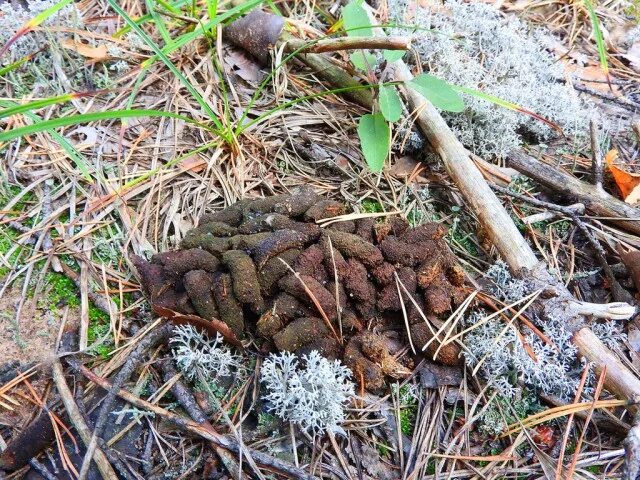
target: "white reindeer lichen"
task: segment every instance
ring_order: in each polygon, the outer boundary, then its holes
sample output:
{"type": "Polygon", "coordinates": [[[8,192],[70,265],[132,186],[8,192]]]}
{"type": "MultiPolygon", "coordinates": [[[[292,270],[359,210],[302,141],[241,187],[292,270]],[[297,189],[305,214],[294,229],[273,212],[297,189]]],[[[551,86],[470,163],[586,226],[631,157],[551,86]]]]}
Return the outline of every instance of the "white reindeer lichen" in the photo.
{"type": "Polygon", "coordinates": [[[345,419],[345,405],[354,394],[354,384],[350,381],[351,371],[338,360],[331,361],[323,357],[316,350],[307,355],[303,355],[301,363],[296,355],[286,352],[271,355],[263,362],[261,379],[267,391],[263,398],[267,403],[267,409],[283,420],[290,421],[315,434],[321,434],[327,431],[341,431],[340,425],[345,419]]]}
{"type": "MultiPolygon", "coordinates": [[[[406,55],[406,61],[420,64],[424,69],[452,84],[478,90],[518,105],[560,125],[567,136],[585,137],[589,118],[586,109],[576,96],[572,88],[564,83],[562,66],[549,51],[555,40],[548,31],[533,30],[513,15],[503,15],[488,4],[455,0],[444,2],[419,2],[415,0],[388,0],[390,22],[400,25],[414,25],[420,28],[412,38],[412,45],[415,56],[406,55]]],[[[445,118],[464,144],[481,156],[500,157],[523,144],[522,133],[542,142],[554,133],[548,125],[530,116],[503,108],[474,96],[465,95],[465,112],[457,114],[444,114],[445,118]]],[[[394,29],[405,33],[411,29],[394,29]]],[[[408,144],[415,144],[413,137],[408,144]]]]}
{"type": "Polygon", "coordinates": [[[220,377],[232,376],[234,371],[243,370],[242,357],[232,352],[223,342],[223,338],[218,332],[215,339],[210,338],[190,325],[182,325],[174,327],[173,336],[170,341],[173,356],[178,366],[188,380],[192,381],[199,380],[210,380],[220,377]]]}

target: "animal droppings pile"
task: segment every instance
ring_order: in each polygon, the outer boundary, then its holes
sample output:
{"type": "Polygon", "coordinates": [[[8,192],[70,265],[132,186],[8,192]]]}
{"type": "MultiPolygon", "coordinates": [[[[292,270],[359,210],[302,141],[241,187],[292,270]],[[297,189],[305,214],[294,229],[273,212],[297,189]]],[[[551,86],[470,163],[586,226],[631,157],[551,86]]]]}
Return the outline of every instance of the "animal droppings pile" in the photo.
{"type": "MultiPolygon", "coordinates": [[[[202,216],[198,227],[187,233],[178,250],[155,254],[149,263],[138,256],[134,260],[144,290],[157,312],[168,311],[225,324],[237,339],[252,337],[264,343],[264,347],[304,354],[316,350],[331,359],[340,358],[368,389],[375,391],[385,386],[385,376],[400,377],[408,373],[407,366],[394,359],[393,332],[403,347],[408,344],[407,324],[411,335],[410,340],[418,354],[432,337],[432,327],[426,321],[448,312],[463,300],[465,275],[443,238],[446,232],[442,224],[430,223],[413,228],[402,218],[391,216],[382,219],[366,218],[355,220],[339,219],[322,228],[318,222],[346,214],[345,204],[316,195],[310,188],[301,188],[291,194],[241,201],[223,210],[202,216]]],[[[436,360],[450,365],[459,363],[459,348],[452,342],[439,350],[436,360]]],[[[425,352],[432,358],[439,346],[438,342],[431,342],[425,352]]]]}

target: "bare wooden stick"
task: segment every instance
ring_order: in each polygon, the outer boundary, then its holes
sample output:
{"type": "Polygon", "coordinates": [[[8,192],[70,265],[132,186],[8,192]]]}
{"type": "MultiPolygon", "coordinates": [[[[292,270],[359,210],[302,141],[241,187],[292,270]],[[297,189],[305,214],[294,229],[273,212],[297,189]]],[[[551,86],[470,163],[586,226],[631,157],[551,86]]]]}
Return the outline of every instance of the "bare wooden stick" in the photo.
{"type": "Polygon", "coordinates": [[[603,192],[603,165],[598,138],[597,126],[594,120],[591,118],[590,125],[590,136],[592,156],[592,169],[593,183],[598,191],[603,192]]]}
{"type": "MultiPolygon", "coordinates": [[[[64,405],[70,420],[79,434],[86,446],[90,444],[92,435],[91,431],[85,422],[64,377],[63,367],[58,359],[53,362],[52,369],[52,375],[61,399],[64,405]]],[[[118,480],[118,477],[104,453],[100,448],[96,447],[93,454],[93,458],[99,471],[104,479],[118,480]]]]}
{"type": "Polygon", "coordinates": [[[630,205],[597,188],[570,175],[557,168],[548,165],[523,152],[518,151],[508,154],[508,165],[546,187],[585,205],[588,211],[607,218],[612,223],[621,228],[633,233],[640,235],[640,209],[630,205]]]}
{"type": "Polygon", "coordinates": [[[409,50],[411,42],[410,37],[402,36],[389,36],[387,37],[343,37],[320,40],[312,43],[292,39],[286,41],[292,50],[297,50],[301,53],[320,53],[349,50],[366,49],[395,50],[409,50]]]}

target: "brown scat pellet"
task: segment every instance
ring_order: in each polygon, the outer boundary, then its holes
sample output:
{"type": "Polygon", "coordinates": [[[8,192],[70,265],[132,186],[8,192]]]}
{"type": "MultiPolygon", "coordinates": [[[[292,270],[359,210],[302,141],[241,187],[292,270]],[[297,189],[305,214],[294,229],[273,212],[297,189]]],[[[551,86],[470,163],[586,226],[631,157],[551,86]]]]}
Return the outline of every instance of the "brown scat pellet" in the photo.
{"type": "Polygon", "coordinates": [[[276,314],[271,310],[267,310],[261,315],[256,324],[256,330],[257,334],[265,338],[271,338],[284,328],[285,322],[283,318],[276,314]]]}
{"type": "Polygon", "coordinates": [[[205,235],[193,236],[186,236],[181,242],[180,246],[184,249],[201,248],[218,257],[222,256],[222,253],[230,248],[230,239],[228,238],[212,237],[214,236],[203,234],[205,235]]]}
{"type": "Polygon", "coordinates": [[[373,305],[376,300],[376,290],[374,286],[368,278],[368,273],[363,264],[353,258],[347,259],[347,269],[345,274],[342,279],[349,296],[358,302],[373,305]]]}
{"type": "Polygon", "coordinates": [[[402,287],[403,285],[410,294],[415,293],[417,286],[416,274],[413,269],[407,267],[403,267],[397,270],[399,280],[401,283],[400,290],[402,294],[402,302],[398,294],[398,286],[395,280],[383,288],[378,295],[377,308],[383,311],[401,311],[403,301],[406,309],[412,301],[406,297],[406,293],[402,287]]]}
{"type": "Polygon", "coordinates": [[[433,241],[416,244],[407,243],[400,240],[396,237],[391,235],[386,237],[384,241],[381,242],[380,247],[384,255],[384,258],[391,263],[407,266],[414,266],[426,260],[438,252],[436,246],[433,241]]]}
{"type": "Polygon", "coordinates": [[[294,352],[315,339],[329,335],[328,329],[322,319],[315,317],[303,317],[292,322],[279,332],[273,336],[273,340],[278,350],[294,352]]]}
{"type": "Polygon", "coordinates": [[[389,356],[389,352],[387,348],[383,337],[375,334],[372,332],[366,331],[361,334],[361,350],[364,355],[371,360],[377,363],[382,363],[389,356]]]}
{"type": "Polygon", "coordinates": [[[210,222],[193,229],[187,233],[187,237],[189,235],[199,236],[204,235],[209,235],[215,237],[230,237],[237,234],[238,230],[237,228],[221,222],[210,222]]]}
{"type": "Polygon", "coordinates": [[[305,317],[314,316],[314,312],[309,308],[293,296],[282,291],[274,300],[270,310],[284,321],[285,324],[294,319],[300,317],[305,317]]]}
{"type": "Polygon", "coordinates": [[[413,300],[412,302],[410,298],[406,303],[407,309],[407,315],[410,326],[418,323],[422,323],[425,321],[426,313],[424,300],[422,296],[416,293],[412,294],[413,300]]]}
{"type": "Polygon", "coordinates": [[[220,264],[219,260],[213,255],[205,250],[198,248],[194,249],[180,250],[165,252],[157,254],[152,257],[152,262],[162,264],[166,272],[170,275],[176,277],[180,277],[192,270],[203,270],[214,273],[218,268],[220,264]]]}
{"type": "Polygon", "coordinates": [[[342,323],[343,331],[347,332],[351,330],[355,331],[359,331],[363,330],[365,326],[356,313],[352,310],[346,307],[341,313],[341,319],[342,323]]]}
{"type": "MultiPolygon", "coordinates": [[[[291,274],[282,278],[279,282],[280,288],[297,298],[312,309],[317,309],[315,303],[305,289],[305,285],[317,301],[325,314],[331,321],[335,321],[337,317],[337,310],[335,298],[327,289],[314,278],[309,276],[301,275],[297,277],[291,274]]],[[[320,316],[320,311],[316,313],[320,316]]]]}
{"type": "Polygon", "coordinates": [[[271,227],[267,222],[267,214],[250,214],[245,216],[245,218],[237,230],[238,234],[243,235],[248,235],[257,234],[263,232],[269,232],[273,229],[271,227]]]}
{"type": "Polygon", "coordinates": [[[432,314],[439,315],[451,309],[451,297],[450,290],[451,286],[444,275],[441,274],[425,289],[424,294],[425,303],[427,308],[427,312],[432,314]]]}
{"type": "Polygon", "coordinates": [[[304,219],[309,222],[313,222],[346,214],[346,209],[344,204],[338,201],[325,199],[317,202],[304,213],[304,219]]]}
{"type": "Polygon", "coordinates": [[[439,223],[435,223],[425,223],[407,231],[400,236],[400,240],[406,243],[416,244],[420,244],[426,241],[440,240],[446,235],[447,231],[446,227],[439,223]]]}
{"type": "Polygon", "coordinates": [[[186,291],[177,291],[172,288],[164,288],[151,295],[150,300],[152,305],[164,308],[181,313],[196,313],[186,291]]]}
{"type": "Polygon", "coordinates": [[[380,366],[365,357],[362,351],[362,334],[367,332],[363,332],[354,336],[348,343],[345,349],[344,358],[345,365],[351,369],[354,374],[354,381],[359,384],[363,382],[366,389],[376,393],[382,391],[385,385],[385,377],[380,366]]]}
{"type": "Polygon", "coordinates": [[[342,357],[343,350],[338,341],[334,337],[324,337],[316,338],[309,343],[298,349],[295,352],[299,357],[303,355],[308,355],[314,350],[319,352],[324,357],[330,360],[335,360],[342,357]]]}
{"type": "Polygon", "coordinates": [[[465,289],[459,286],[452,286],[451,291],[451,299],[454,305],[458,305],[460,304],[467,298],[468,294],[465,290],[465,289]]]}
{"type": "Polygon", "coordinates": [[[184,275],[183,282],[191,302],[199,316],[208,320],[217,319],[218,313],[212,291],[213,287],[213,274],[203,270],[191,270],[184,275]]]}
{"type": "Polygon", "coordinates": [[[324,265],[330,279],[335,279],[336,271],[339,279],[344,275],[347,267],[347,262],[339,250],[330,244],[328,236],[323,235],[320,240],[319,244],[322,249],[324,257],[324,265]]]}
{"type": "Polygon", "coordinates": [[[265,223],[273,230],[283,230],[285,229],[297,231],[308,236],[309,241],[316,241],[322,233],[322,230],[320,226],[310,223],[301,222],[293,220],[281,214],[270,214],[266,216],[265,223]]]}
{"type": "Polygon", "coordinates": [[[229,326],[236,336],[240,339],[244,337],[244,317],[242,308],[240,304],[234,296],[231,277],[228,273],[216,272],[213,278],[213,293],[216,304],[218,308],[220,319],[229,326]]]}
{"type": "Polygon", "coordinates": [[[360,236],[366,241],[370,243],[374,243],[373,229],[376,223],[376,219],[372,217],[365,218],[356,220],[356,235],[360,236]]]}
{"type": "Polygon", "coordinates": [[[355,303],[355,309],[358,315],[362,320],[366,325],[371,321],[372,321],[379,316],[379,312],[376,307],[375,303],[355,303]]]}
{"type": "Polygon", "coordinates": [[[296,189],[289,195],[280,200],[274,207],[274,212],[289,216],[290,217],[297,217],[302,215],[310,208],[319,201],[319,197],[312,188],[303,186],[296,189]]]}
{"type": "Polygon", "coordinates": [[[276,205],[281,202],[286,198],[290,196],[289,194],[280,194],[278,195],[274,195],[262,198],[253,199],[246,205],[244,210],[245,218],[252,213],[269,213],[273,212],[276,205]]]}
{"type": "Polygon", "coordinates": [[[400,216],[391,216],[386,218],[386,222],[391,225],[393,235],[398,236],[402,235],[409,230],[410,226],[409,222],[404,218],[400,216]]]}
{"type": "MultiPolygon", "coordinates": [[[[433,337],[431,331],[426,323],[422,322],[411,326],[410,329],[413,343],[417,351],[422,353],[423,356],[429,360],[433,360],[433,357],[440,345],[439,341],[431,342],[423,353],[422,349],[433,337]]],[[[451,366],[455,366],[460,365],[462,361],[461,356],[461,349],[456,343],[450,343],[441,348],[436,358],[436,362],[451,366]]]]}
{"type": "Polygon", "coordinates": [[[143,290],[147,296],[152,296],[152,294],[158,290],[172,283],[168,277],[162,265],[148,262],[140,256],[134,255],[132,261],[141,279],[141,285],[143,290]]]}
{"type": "Polygon", "coordinates": [[[329,277],[323,263],[324,256],[321,248],[315,243],[300,253],[293,267],[295,271],[303,275],[311,276],[324,286],[329,279],[329,277]]]}
{"type": "Polygon", "coordinates": [[[416,271],[418,284],[421,288],[425,289],[437,278],[442,274],[444,266],[444,260],[440,254],[436,253],[420,264],[416,271]]]}
{"type": "Polygon", "coordinates": [[[253,312],[259,314],[263,312],[265,308],[264,300],[260,292],[260,284],[255,266],[250,256],[242,250],[230,250],[225,252],[222,257],[222,261],[229,271],[232,279],[233,289],[236,298],[240,303],[248,305],[253,312]]]}
{"type": "Polygon", "coordinates": [[[259,269],[261,269],[269,259],[287,250],[294,248],[302,248],[308,240],[308,237],[302,233],[291,230],[277,230],[270,237],[261,242],[252,249],[252,255],[259,269]]]}
{"type": "Polygon", "coordinates": [[[398,216],[390,216],[392,217],[387,217],[381,222],[375,223],[373,229],[376,242],[379,243],[383,241],[388,235],[398,236],[402,234],[408,229],[409,225],[407,221],[403,218],[398,216]]]}
{"type": "Polygon", "coordinates": [[[242,250],[249,251],[261,242],[270,237],[272,232],[263,232],[261,233],[250,234],[242,235],[238,235],[231,237],[230,242],[230,248],[236,250],[242,250]]]}
{"type": "MultiPolygon", "coordinates": [[[[338,297],[336,300],[339,300],[339,305],[341,309],[345,309],[347,306],[348,296],[341,281],[338,284],[338,289],[337,293],[338,297]]],[[[329,281],[326,285],[327,290],[332,294],[335,299],[336,297],[336,285],[334,281],[329,281]]]]}
{"type": "Polygon", "coordinates": [[[394,272],[396,271],[395,267],[391,264],[387,262],[384,262],[379,265],[371,269],[371,275],[377,284],[381,286],[386,286],[394,281],[394,272]]]}
{"type": "Polygon", "coordinates": [[[362,238],[354,234],[328,229],[325,232],[331,239],[333,246],[341,252],[344,256],[357,259],[366,266],[371,268],[383,262],[382,252],[373,244],[363,241],[362,238]]]}
{"type": "Polygon", "coordinates": [[[356,230],[356,226],[354,221],[348,220],[337,222],[330,224],[327,228],[329,229],[347,233],[354,234],[356,230]]]}
{"type": "Polygon", "coordinates": [[[462,266],[456,264],[452,264],[447,268],[446,273],[447,278],[452,285],[459,287],[465,284],[466,274],[462,266]]]}
{"type": "Polygon", "coordinates": [[[293,265],[298,256],[302,251],[298,249],[290,249],[268,260],[262,268],[258,272],[258,278],[260,285],[261,291],[264,297],[272,295],[281,277],[289,273],[288,265],[293,265]]]}
{"type": "Polygon", "coordinates": [[[201,226],[208,223],[215,222],[225,223],[231,226],[235,227],[239,226],[243,218],[243,212],[244,202],[240,201],[227,208],[214,212],[206,213],[199,218],[199,225],[201,226]]]}

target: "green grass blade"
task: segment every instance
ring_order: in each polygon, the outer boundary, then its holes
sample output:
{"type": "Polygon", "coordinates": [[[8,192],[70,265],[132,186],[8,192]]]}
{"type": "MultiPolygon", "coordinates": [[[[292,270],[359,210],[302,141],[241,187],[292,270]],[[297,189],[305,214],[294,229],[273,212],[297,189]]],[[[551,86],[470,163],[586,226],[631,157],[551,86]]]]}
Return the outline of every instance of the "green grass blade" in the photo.
{"type": "Polygon", "coordinates": [[[461,86],[451,85],[453,89],[461,93],[467,94],[481,99],[505,108],[511,110],[530,116],[546,124],[553,129],[562,133],[561,127],[557,124],[545,118],[540,115],[512,102],[500,98],[481,91],[461,86]]]}
{"type": "Polygon", "coordinates": [[[37,55],[45,49],[43,48],[28,55],[0,69],[0,77],[20,67],[20,66],[34,58],[37,55]]]}
{"type": "Polygon", "coordinates": [[[71,94],[65,94],[58,96],[42,99],[22,104],[17,104],[17,103],[10,107],[0,111],[0,119],[10,116],[26,112],[27,111],[36,110],[47,106],[64,103],[83,96],[92,95],[89,93],[73,93],[71,94]]]}
{"type": "Polygon", "coordinates": [[[116,110],[114,111],[95,112],[84,114],[74,115],[52,119],[6,131],[0,133],[0,142],[5,142],[20,137],[59,127],[87,123],[92,121],[118,119],[136,117],[168,117],[182,120],[186,122],[200,126],[208,130],[212,129],[188,117],[175,113],[156,110],[116,110]]]}
{"type": "MultiPolygon", "coordinates": [[[[54,130],[50,129],[47,133],[51,135],[54,141],[57,142],[72,160],[84,179],[91,184],[95,183],[87,166],[87,159],[64,137],[54,130]]],[[[35,123],[33,124],[42,123],[42,119],[35,114],[27,111],[23,114],[35,123]]],[[[0,100],[0,106],[9,108],[16,105],[14,102],[4,100],[0,100]]]]}
{"type": "Polygon", "coordinates": [[[46,9],[25,24],[25,27],[29,28],[29,29],[39,25],[45,21],[50,17],[66,6],[72,3],[75,0],[62,0],[57,3],[46,9]]]}
{"type": "Polygon", "coordinates": [[[203,109],[222,134],[223,128],[216,114],[191,83],[178,69],[160,48],[129,16],[118,4],[116,0],[107,0],[111,6],[132,28],[141,38],[156,54],[171,71],[175,75],[203,109]]]}
{"type": "Polygon", "coordinates": [[[154,22],[158,28],[158,30],[165,44],[165,45],[171,42],[172,40],[171,36],[163,20],[160,16],[155,9],[154,0],[145,0],[146,7],[154,22]]]}
{"type": "Polygon", "coordinates": [[[583,0],[588,11],[592,25],[601,67],[606,76],[609,82],[609,71],[607,53],[604,39],[596,12],[591,0],[583,0]]]}
{"type": "Polygon", "coordinates": [[[206,2],[207,6],[208,16],[210,20],[211,20],[215,19],[217,15],[218,1],[216,0],[207,0],[206,2]]]}
{"type": "MultiPolygon", "coordinates": [[[[180,0],[173,2],[167,2],[162,0],[158,0],[158,3],[162,5],[165,9],[173,13],[178,14],[180,13],[179,7],[185,4],[189,0],[180,0]]],[[[153,20],[151,15],[152,14],[148,13],[144,15],[133,20],[137,25],[141,25],[145,23],[153,20]]],[[[115,38],[120,38],[128,33],[132,30],[130,26],[128,24],[122,28],[114,33],[113,36],[115,38]]]]}

